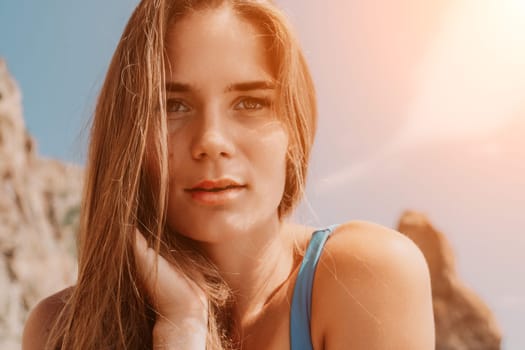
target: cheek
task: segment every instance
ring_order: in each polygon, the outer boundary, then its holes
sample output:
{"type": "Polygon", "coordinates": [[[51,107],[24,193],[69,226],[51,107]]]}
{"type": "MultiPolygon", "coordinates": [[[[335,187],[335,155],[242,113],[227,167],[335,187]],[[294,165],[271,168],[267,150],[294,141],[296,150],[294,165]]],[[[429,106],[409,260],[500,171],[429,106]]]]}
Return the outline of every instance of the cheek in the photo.
{"type": "Polygon", "coordinates": [[[274,192],[276,191],[280,192],[279,196],[282,195],[286,176],[286,155],[288,147],[288,138],[287,134],[282,126],[279,124],[270,128],[264,133],[259,132],[257,136],[251,140],[258,140],[253,142],[252,151],[257,154],[253,157],[257,160],[256,167],[257,174],[255,174],[260,180],[260,182],[265,184],[266,190],[274,192]]]}
{"type": "Polygon", "coordinates": [[[168,137],[168,164],[169,178],[170,182],[176,181],[177,174],[181,174],[181,171],[184,167],[183,160],[184,162],[184,156],[183,151],[185,151],[184,143],[182,139],[174,137],[168,137]]]}

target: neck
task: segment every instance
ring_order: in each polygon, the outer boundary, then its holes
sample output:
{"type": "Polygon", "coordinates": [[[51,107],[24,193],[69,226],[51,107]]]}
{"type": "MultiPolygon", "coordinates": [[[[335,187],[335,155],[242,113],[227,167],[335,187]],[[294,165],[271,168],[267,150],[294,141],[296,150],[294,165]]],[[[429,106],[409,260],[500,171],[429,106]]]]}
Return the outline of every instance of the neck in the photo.
{"type": "Polygon", "coordinates": [[[217,266],[223,278],[233,292],[234,302],[234,314],[236,319],[242,323],[249,320],[259,314],[274,292],[289,276],[293,267],[293,238],[287,228],[288,225],[276,219],[253,228],[248,232],[242,232],[235,236],[235,240],[218,243],[205,243],[202,247],[206,254],[217,266]]]}

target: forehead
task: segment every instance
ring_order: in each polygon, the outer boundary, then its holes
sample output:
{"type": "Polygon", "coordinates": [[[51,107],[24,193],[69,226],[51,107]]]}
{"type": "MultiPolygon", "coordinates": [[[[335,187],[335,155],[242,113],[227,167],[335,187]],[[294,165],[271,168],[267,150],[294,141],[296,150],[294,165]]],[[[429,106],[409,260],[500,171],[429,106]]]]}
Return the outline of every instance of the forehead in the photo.
{"type": "Polygon", "coordinates": [[[245,80],[271,79],[272,75],[264,37],[257,28],[234,12],[230,7],[224,6],[215,9],[208,9],[191,12],[170,26],[167,35],[168,80],[174,80],[191,83],[196,83],[206,81],[210,83],[222,80],[225,84],[245,80]]]}

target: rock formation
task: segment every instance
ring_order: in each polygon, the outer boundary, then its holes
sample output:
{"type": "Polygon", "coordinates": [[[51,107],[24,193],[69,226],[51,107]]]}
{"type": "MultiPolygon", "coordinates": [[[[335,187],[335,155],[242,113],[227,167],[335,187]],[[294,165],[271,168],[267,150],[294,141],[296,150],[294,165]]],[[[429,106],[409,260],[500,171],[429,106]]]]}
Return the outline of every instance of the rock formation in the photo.
{"type": "Polygon", "coordinates": [[[43,159],[38,156],[35,142],[26,130],[22,113],[21,94],[14,80],[10,76],[5,62],[0,58],[0,349],[19,349],[20,339],[28,309],[43,297],[73,283],[75,279],[76,269],[74,233],[76,229],[82,183],[82,170],[76,166],[63,164],[55,160],[43,159]]]}
{"type": "Polygon", "coordinates": [[[472,291],[463,284],[456,273],[454,255],[451,247],[442,233],[435,229],[427,218],[422,214],[410,211],[403,214],[401,218],[397,229],[413,240],[422,251],[427,261],[431,276],[434,314],[436,326],[436,350],[499,350],[501,346],[501,332],[492,313],[483,301],[472,291]]]}

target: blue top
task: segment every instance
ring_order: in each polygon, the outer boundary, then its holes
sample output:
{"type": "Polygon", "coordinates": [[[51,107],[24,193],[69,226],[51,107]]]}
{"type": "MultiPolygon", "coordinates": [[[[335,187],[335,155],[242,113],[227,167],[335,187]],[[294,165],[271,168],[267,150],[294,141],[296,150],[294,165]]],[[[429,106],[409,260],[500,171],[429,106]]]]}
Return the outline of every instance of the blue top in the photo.
{"type": "Polygon", "coordinates": [[[313,350],[313,346],[311,340],[310,324],[311,318],[311,307],[313,280],[315,271],[324,246],[329,236],[337,225],[332,225],[324,229],[315,231],[312,236],[307,248],[296,279],[291,305],[290,322],[290,338],[291,350],[313,350]]]}

